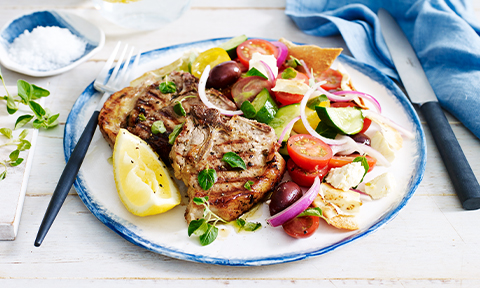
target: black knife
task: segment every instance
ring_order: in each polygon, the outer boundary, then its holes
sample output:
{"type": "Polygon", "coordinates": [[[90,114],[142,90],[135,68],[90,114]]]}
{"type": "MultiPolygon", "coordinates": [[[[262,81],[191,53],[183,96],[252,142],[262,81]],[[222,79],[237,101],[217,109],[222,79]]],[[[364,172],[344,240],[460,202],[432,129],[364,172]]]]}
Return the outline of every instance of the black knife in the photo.
{"type": "Polygon", "coordinates": [[[469,210],[480,209],[480,186],[441,108],[437,98],[411,45],[403,32],[393,17],[385,9],[380,9],[377,14],[380,21],[381,29],[384,38],[393,60],[397,71],[407,92],[409,97],[412,102],[419,105],[420,109],[426,120],[456,192],[461,203],[464,209],[469,210]]]}

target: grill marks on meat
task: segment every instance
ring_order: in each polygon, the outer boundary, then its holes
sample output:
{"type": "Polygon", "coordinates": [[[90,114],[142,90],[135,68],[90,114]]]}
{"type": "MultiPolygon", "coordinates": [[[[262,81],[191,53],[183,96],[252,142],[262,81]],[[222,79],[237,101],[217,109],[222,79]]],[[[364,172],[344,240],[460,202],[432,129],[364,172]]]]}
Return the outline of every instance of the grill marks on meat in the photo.
{"type": "MultiPolygon", "coordinates": [[[[138,136],[150,144],[164,162],[169,164],[169,153],[172,147],[168,142],[168,137],[176,125],[184,122],[186,117],[176,114],[173,109],[175,104],[180,100],[188,118],[192,106],[199,105],[203,105],[197,94],[198,79],[188,73],[180,72],[173,72],[161,81],[134,88],[128,87],[112,95],[106,102],[99,115],[99,126],[102,133],[112,148],[115,142],[116,137],[120,128],[126,128],[133,134],[138,136]],[[175,93],[170,93],[164,94],[158,89],[160,82],[173,81],[177,88],[175,93]],[[166,129],[166,133],[156,134],[151,133],[151,127],[155,121],[162,121],[166,129]],[[142,113],[146,120],[141,120],[139,116],[142,113]]],[[[207,90],[207,97],[222,108],[229,110],[236,110],[236,105],[219,92],[213,89],[207,90]]]]}
{"type": "Polygon", "coordinates": [[[171,151],[170,156],[175,173],[175,177],[184,181],[188,188],[189,202],[185,215],[187,222],[203,217],[203,207],[193,204],[193,198],[208,196],[211,210],[226,221],[232,221],[261,201],[275,186],[282,179],[285,169],[285,162],[278,152],[279,146],[276,142],[276,136],[273,129],[267,125],[238,116],[228,117],[220,114],[218,110],[200,106],[192,106],[191,117],[187,117],[186,122],[171,151]],[[206,192],[198,184],[198,173],[208,167],[215,169],[219,180],[206,192]],[[247,167],[246,171],[231,167],[220,159],[228,152],[235,152],[243,159],[247,167]],[[250,191],[243,187],[247,181],[254,181],[250,191]]]}

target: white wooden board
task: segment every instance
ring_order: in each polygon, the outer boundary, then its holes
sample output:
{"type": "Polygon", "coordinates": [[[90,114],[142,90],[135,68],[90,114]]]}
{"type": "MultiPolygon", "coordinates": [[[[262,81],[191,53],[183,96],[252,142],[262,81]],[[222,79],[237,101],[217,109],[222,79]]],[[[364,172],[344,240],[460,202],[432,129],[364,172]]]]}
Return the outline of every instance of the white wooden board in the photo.
{"type": "MultiPolygon", "coordinates": [[[[30,149],[25,151],[21,151],[19,157],[24,159],[20,165],[13,167],[7,164],[7,173],[5,179],[0,181],[0,240],[14,240],[17,234],[27,187],[30,171],[32,165],[35,146],[38,134],[38,129],[33,129],[30,123],[23,127],[13,131],[13,139],[17,138],[20,133],[25,129],[30,130],[26,138],[32,144],[30,149]]],[[[21,105],[19,110],[13,115],[8,114],[6,108],[6,101],[0,101],[0,128],[9,128],[13,130],[16,121],[19,116],[26,114],[32,114],[28,107],[21,105]]],[[[9,154],[17,148],[13,145],[0,147],[0,162],[9,159],[9,154]]],[[[9,139],[3,135],[0,135],[0,146],[9,141],[9,139]]],[[[16,87],[10,86],[7,88],[11,95],[16,95],[16,87]]],[[[2,86],[0,90],[0,96],[6,95],[5,91],[2,86]]],[[[0,173],[3,173],[5,167],[0,166],[0,173]]]]}

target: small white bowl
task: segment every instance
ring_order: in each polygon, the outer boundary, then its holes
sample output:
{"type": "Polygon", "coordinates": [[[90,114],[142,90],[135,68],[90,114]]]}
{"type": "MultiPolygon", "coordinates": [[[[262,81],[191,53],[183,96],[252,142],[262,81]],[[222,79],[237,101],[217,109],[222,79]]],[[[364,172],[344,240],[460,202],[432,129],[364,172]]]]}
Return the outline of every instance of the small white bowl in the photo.
{"type": "Polygon", "coordinates": [[[5,68],[27,75],[37,77],[42,77],[56,75],[70,70],[91,57],[102,48],[105,42],[105,34],[100,28],[84,19],[74,14],[58,11],[46,10],[48,11],[38,11],[31,14],[24,15],[4,25],[0,32],[0,62],[5,68]],[[68,29],[74,35],[83,40],[87,43],[84,54],[68,65],[58,69],[45,71],[39,71],[24,67],[10,59],[8,51],[11,44],[14,40],[26,30],[30,32],[35,28],[40,26],[46,27],[53,26],[68,29]]]}

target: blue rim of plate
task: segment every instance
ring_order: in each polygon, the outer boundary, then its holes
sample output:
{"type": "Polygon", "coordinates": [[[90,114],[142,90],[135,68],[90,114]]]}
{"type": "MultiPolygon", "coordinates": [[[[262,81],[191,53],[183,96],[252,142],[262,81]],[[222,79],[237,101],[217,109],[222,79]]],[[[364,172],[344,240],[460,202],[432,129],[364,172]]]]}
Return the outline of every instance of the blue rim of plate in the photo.
{"type": "MultiPolygon", "coordinates": [[[[93,215],[108,227],[125,239],[136,245],[157,253],[177,259],[201,263],[231,266],[257,266],[270,265],[297,261],[321,255],[336,249],[368,235],[392,220],[407,203],[413,195],[423,178],[426,164],[426,142],[424,132],[419,119],[412,105],[404,94],[391,79],[372,66],[359,62],[348,56],[340,55],[340,59],[366,75],[375,81],[380,83],[395,96],[413,122],[415,131],[415,139],[418,143],[419,155],[414,166],[412,175],[407,187],[408,191],[395,208],[386,213],[367,229],[328,246],[312,251],[280,255],[273,257],[265,257],[246,259],[229,259],[198,255],[172,249],[153,243],[141,237],[130,230],[121,223],[111,217],[106,210],[93,201],[87,190],[86,181],[80,173],[77,177],[74,186],[80,198],[93,215]]],[[[65,160],[68,161],[80,135],[74,133],[76,126],[85,124],[76,122],[84,105],[97,93],[92,82],[83,92],[74,104],[65,124],[64,148],[65,160]]],[[[210,39],[170,46],[142,53],[142,57],[174,49],[178,49],[210,42],[227,40],[232,37],[210,39]]]]}

